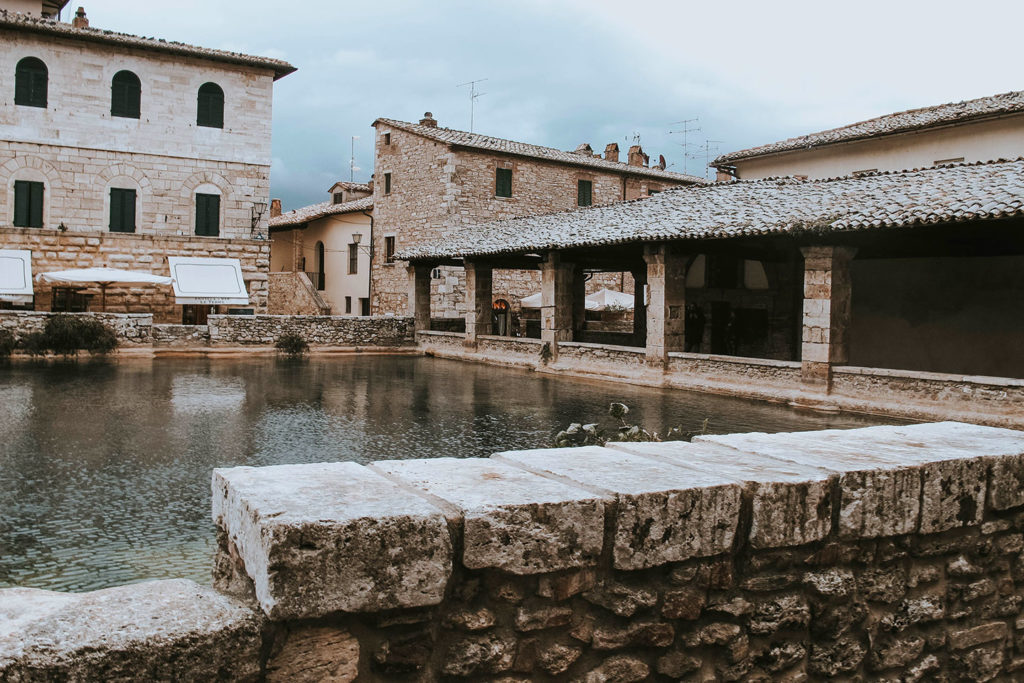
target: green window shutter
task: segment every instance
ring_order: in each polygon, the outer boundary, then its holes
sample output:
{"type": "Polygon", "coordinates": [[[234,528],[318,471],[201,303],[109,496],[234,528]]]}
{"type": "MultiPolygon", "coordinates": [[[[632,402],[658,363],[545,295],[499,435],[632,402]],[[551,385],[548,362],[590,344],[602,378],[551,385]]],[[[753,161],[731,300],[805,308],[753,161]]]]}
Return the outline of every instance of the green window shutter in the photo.
{"type": "Polygon", "coordinates": [[[135,232],[136,191],[132,189],[111,188],[110,195],[110,231],[115,232],[126,232],[131,233],[135,232]]]}
{"type": "Polygon", "coordinates": [[[43,205],[44,185],[38,182],[34,182],[30,184],[30,210],[29,223],[30,227],[43,227],[43,205]]]}
{"type": "Polygon", "coordinates": [[[512,197],[512,169],[496,168],[495,196],[500,197],[512,197]]]}
{"type": "Polygon", "coordinates": [[[113,188],[110,191],[110,219],[109,230],[113,232],[121,232],[124,220],[123,211],[123,203],[119,189],[113,188]]]}
{"type": "Polygon", "coordinates": [[[592,181],[586,180],[578,180],[578,206],[583,207],[592,205],[592,181]]]}
{"type": "Polygon", "coordinates": [[[219,216],[220,196],[218,195],[196,193],[196,234],[202,236],[219,236],[219,216]]]}
{"type": "Polygon", "coordinates": [[[205,83],[199,89],[197,107],[197,125],[207,127],[224,128],[224,91],[214,83],[205,83]]]}
{"type": "Polygon", "coordinates": [[[29,183],[25,181],[15,181],[14,186],[15,191],[14,212],[14,217],[13,222],[15,227],[28,227],[29,221],[29,183]]]}
{"type": "Polygon", "coordinates": [[[43,183],[28,181],[15,181],[15,192],[14,225],[18,227],[43,227],[43,209],[44,187],[43,183]]]}
{"type": "Polygon", "coordinates": [[[26,57],[16,64],[15,83],[15,104],[19,105],[46,108],[47,102],[48,72],[44,63],[39,59],[32,57],[26,57]]]}
{"type": "Polygon", "coordinates": [[[136,229],[136,191],[132,189],[123,191],[123,210],[125,231],[134,233],[136,229]]]}

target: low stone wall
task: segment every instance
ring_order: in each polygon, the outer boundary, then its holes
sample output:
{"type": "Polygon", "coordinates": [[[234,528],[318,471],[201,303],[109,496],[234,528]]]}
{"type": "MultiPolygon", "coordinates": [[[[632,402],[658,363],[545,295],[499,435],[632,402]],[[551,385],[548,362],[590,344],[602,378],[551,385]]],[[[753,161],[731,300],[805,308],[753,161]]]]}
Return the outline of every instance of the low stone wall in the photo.
{"type": "Polygon", "coordinates": [[[415,334],[416,341],[422,350],[429,355],[449,355],[453,353],[460,353],[464,350],[465,333],[417,330],[415,334]]]}
{"type": "Polygon", "coordinates": [[[478,339],[478,352],[490,355],[495,358],[503,360],[509,364],[524,365],[540,362],[543,343],[540,339],[510,337],[486,335],[480,335],[478,339]]]}
{"type": "Polygon", "coordinates": [[[615,367],[628,370],[642,368],[646,365],[646,353],[645,348],[576,342],[559,342],[558,347],[558,364],[562,366],[577,366],[590,367],[596,364],[615,367]]]}
{"type": "Polygon", "coordinates": [[[391,316],[367,317],[339,316],[278,316],[264,315],[244,316],[210,315],[208,320],[210,343],[214,345],[273,345],[276,339],[286,333],[296,333],[303,337],[311,346],[376,347],[392,347],[410,345],[414,342],[412,318],[391,316]]]}
{"type": "MultiPolygon", "coordinates": [[[[114,331],[119,343],[128,345],[147,344],[152,343],[153,316],[149,314],[126,314],[97,312],[93,313],[67,314],[77,316],[89,316],[100,320],[114,331]]],[[[42,331],[48,318],[58,314],[48,312],[30,311],[0,311],[0,328],[10,330],[19,340],[29,333],[42,331]]]]}
{"type": "Polygon", "coordinates": [[[786,361],[690,353],[670,353],[667,370],[671,374],[690,377],[701,376],[716,381],[732,383],[748,386],[752,384],[793,389],[799,389],[801,382],[801,363],[797,361],[786,361]]]}
{"type": "Polygon", "coordinates": [[[209,326],[202,325],[155,324],[152,329],[153,345],[161,347],[175,347],[190,348],[207,346],[210,341],[209,326]]]}
{"type": "Polygon", "coordinates": [[[397,680],[607,681],[680,680],[1014,680],[1024,669],[1024,433],[952,422],[842,431],[700,437],[694,441],[509,452],[486,459],[440,459],[234,468],[213,472],[213,514],[221,533],[215,585],[229,598],[184,585],[141,584],[79,596],[13,589],[0,592],[0,681],[63,677],[222,678],[280,680],[388,681],[397,680]],[[264,649],[255,648],[254,628],[263,636],[264,649]]]}

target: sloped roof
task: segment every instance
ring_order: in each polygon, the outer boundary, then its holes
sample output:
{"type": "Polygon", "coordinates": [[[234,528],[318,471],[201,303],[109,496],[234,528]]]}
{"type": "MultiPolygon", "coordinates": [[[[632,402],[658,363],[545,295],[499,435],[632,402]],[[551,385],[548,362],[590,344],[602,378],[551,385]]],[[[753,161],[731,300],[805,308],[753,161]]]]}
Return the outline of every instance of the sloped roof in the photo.
{"type": "Polygon", "coordinates": [[[338,204],[327,201],[290,211],[269,219],[269,228],[278,228],[298,226],[323,217],[371,210],[373,206],[373,197],[366,197],[338,204]]]}
{"type": "Polygon", "coordinates": [[[632,166],[626,163],[609,161],[602,158],[468,132],[453,129],[423,125],[379,117],[372,125],[380,123],[449,145],[510,154],[600,170],[653,178],[683,183],[704,185],[709,183],[705,178],[653,168],[641,166],[632,166]]]}
{"type": "Polygon", "coordinates": [[[961,122],[1015,113],[1024,112],[1024,91],[1015,91],[976,99],[932,106],[893,113],[833,129],[810,134],[752,148],[721,155],[710,164],[715,167],[728,165],[735,161],[784,152],[807,149],[845,142],[936,127],[961,122]]]}
{"type": "Polygon", "coordinates": [[[287,62],[281,60],[195,46],[183,43],[153,38],[147,38],[95,28],[75,28],[71,24],[0,10],[0,29],[9,29],[50,35],[71,39],[88,41],[129,48],[155,51],[265,69],[273,71],[275,80],[294,72],[297,69],[287,62]]]}
{"type": "Polygon", "coordinates": [[[637,242],[721,238],[816,231],[850,231],[1024,216],[1024,158],[1010,161],[952,165],[913,171],[887,172],[825,180],[802,181],[790,178],[730,182],[696,188],[676,188],[648,198],[537,216],[492,222],[464,228],[437,242],[403,250],[396,257],[406,259],[480,256],[637,242]]]}
{"type": "Polygon", "coordinates": [[[373,192],[369,184],[370,183],[361,183],[346,181],[340,181],[333,184],[328,190],[328,192],[333,192],[339,189],[343,190],[359,192],[373,192]]]}

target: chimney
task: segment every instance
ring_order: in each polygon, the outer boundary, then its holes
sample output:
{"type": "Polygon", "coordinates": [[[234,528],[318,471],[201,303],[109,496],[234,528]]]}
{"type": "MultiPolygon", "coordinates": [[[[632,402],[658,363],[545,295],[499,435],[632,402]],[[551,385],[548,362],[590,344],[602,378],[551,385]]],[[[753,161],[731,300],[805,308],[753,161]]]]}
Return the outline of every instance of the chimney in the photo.
{"type": "Polygon", "coordinates": [[[619,163],[619,148],[617,143],[613,142],[606,145],[604,156],[604,160],[619,163]]]}
{"type": "Polygon", "coordinates": [[[639,166],[646,167],[649,161],[649,157],[643,151],[641,145],[633,145],[629,148],[628,157],[628,165],[633,166],[639,166]]]}
{"type": "Polygon", "coordinates": [[[72,21],[72,26],[77,29],[82,28],[89,28],[89,21],[86,16],[84,8],[79,6],[72,21]]]}
{"type": "Polygon", "coordinates": [[[420,125],[428,127],[435,128],[438,126],[437,120],[433,118],[432,113],[428,111],[429,112],[425,112],[424,116],[419,122],[420,125]]]}
{"type": "Polygon", "coordinates": [[[593,151],[589,143],[580,143],[574,151],[574,153],[584,156],[593,156],[593,151]]]}
{"type": "Polygon", "coordinates": [[[282,208],[280,199],[271,199],[270,210],[270,218],[279,217],[282,213],[282,208]]]}

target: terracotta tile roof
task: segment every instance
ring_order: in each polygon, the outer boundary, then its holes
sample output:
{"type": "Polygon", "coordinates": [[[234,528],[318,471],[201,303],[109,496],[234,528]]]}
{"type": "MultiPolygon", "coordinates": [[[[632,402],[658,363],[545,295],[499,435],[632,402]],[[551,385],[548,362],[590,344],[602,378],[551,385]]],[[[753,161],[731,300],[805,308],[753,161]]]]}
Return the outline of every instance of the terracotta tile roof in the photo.
{"type": "Polygon", "coordinates": [[[719,156],[710,165],[715,167],[727,165],[740,160],[788,151],[807,149],[839,143],[935,127],[972,120],[1008,114],[1024,112],[1024,91],[1015,91],[966,101],[943,104],[893,113],[837,128],[801,136],[719,156]]]}
{"type": "Polygon", "coordinates": [[[732,182],[703,187],[675,188],[648,198],[544,215],[485,223],[463,228],[440,241],[404,250],[395,256],[402,259],[481,256],[635,242],[721,238],[814,231],[846,231],[900,227],[1024,216],[1024,158],[1011,161],[953,165],[914,171],[888,172],[826,180],[802,181],[790,178],[732,182]]]}
{"type": "Polygon", "coordinates": [[[333,184],[328,191],[331,192],[338,190],[345,190],[359,192],[373,192],[369,184],[370,183],[361,183],[346,181],[340,181],[333,184]]]}
{"type": "Polygon", "coordinates": [[[0,10],[0,29],[8,29],[45,34],[64,38],[94,42],[129,48],[155,51],[272,70],[276,80],[293,72],[297,69],[287,62],[281,60],[195,46],[182,43],[153,38],[147,38],[94,28],[74,28],[71,24],[0,10]]]}
{"type": "Polygon", "coordinates": [[[322,217],[373,210],[373,200],[372,196],[337,204],[328,201],[304,207],[284,213],[269,220],[270,229],[299,226],[322,217]]]}
{"type": "Polygon", "coordinates": [[[417,124],[379,117],[373,124],[383,123],[390,127],[413,133],[448,145],[478,149],[546,160],[571,165],[683,183],[704,185],[710,183],[704,178],[655,168],[640,166],[632,166],[625,163],[609,161],[602,158],[567,151],[452,129],[417,124]]]}

